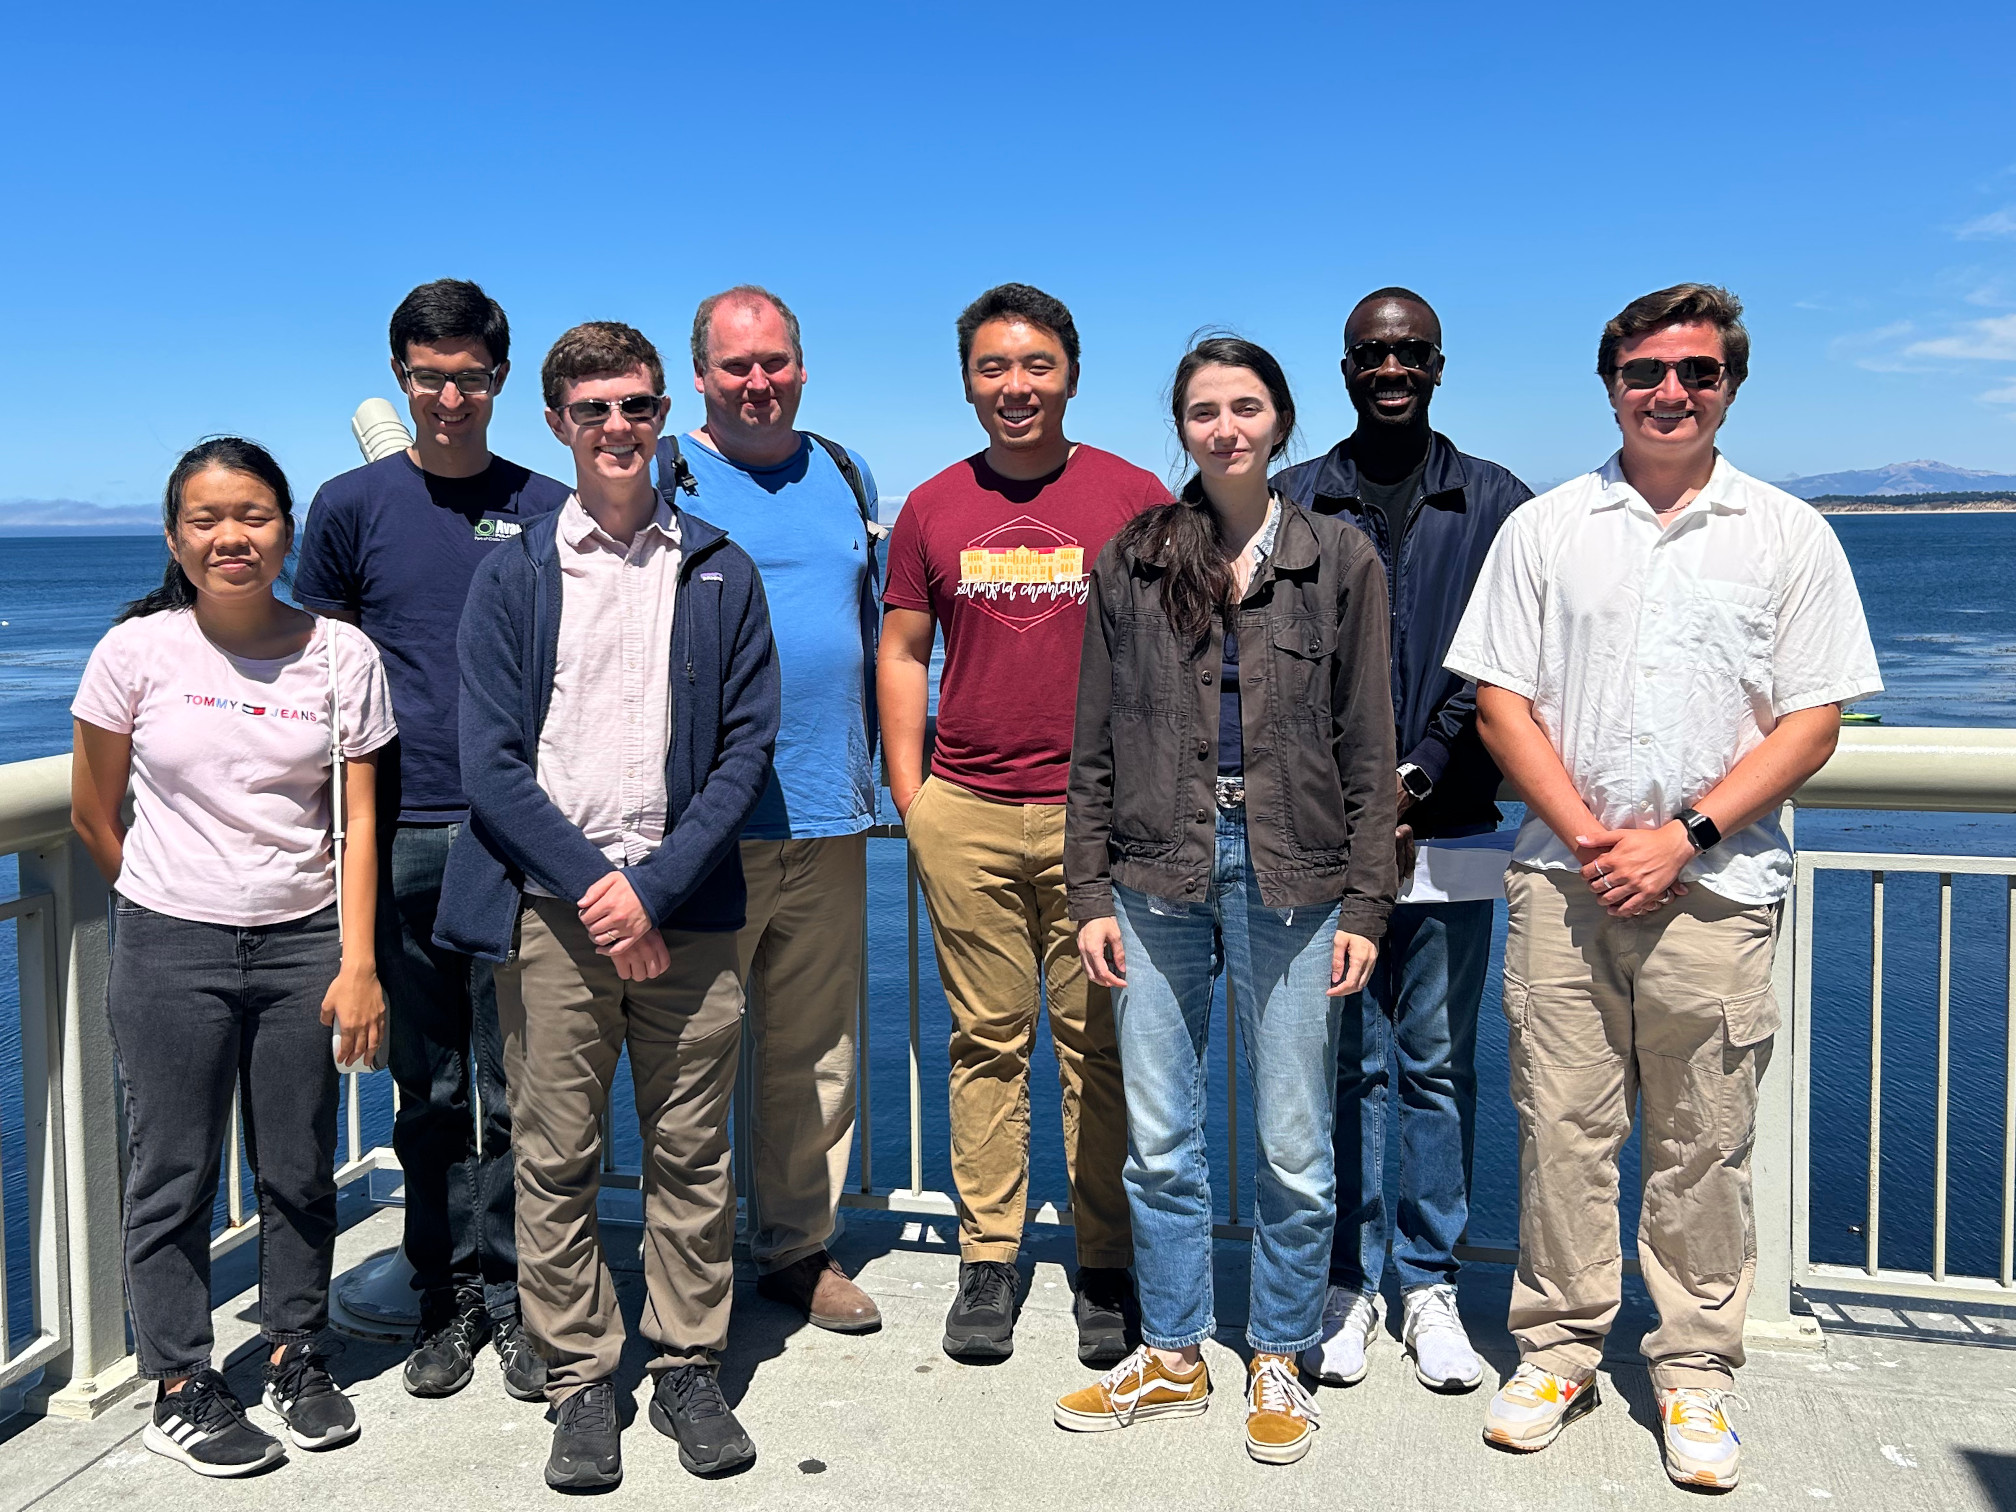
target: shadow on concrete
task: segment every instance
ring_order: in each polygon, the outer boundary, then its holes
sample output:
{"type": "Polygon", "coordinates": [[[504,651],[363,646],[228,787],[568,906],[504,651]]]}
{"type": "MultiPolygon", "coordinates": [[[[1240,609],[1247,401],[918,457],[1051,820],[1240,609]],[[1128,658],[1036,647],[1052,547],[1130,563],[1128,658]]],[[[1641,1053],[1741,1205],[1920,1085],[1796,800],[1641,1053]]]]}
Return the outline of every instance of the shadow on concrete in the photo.
{"type": "Polygon", "coordinates": [[[1963,1448],[1960,1453],[1973,1473],[1990,1505],[2000,1512],[2016,1512],[2016,1453],[1963,1448]]]}

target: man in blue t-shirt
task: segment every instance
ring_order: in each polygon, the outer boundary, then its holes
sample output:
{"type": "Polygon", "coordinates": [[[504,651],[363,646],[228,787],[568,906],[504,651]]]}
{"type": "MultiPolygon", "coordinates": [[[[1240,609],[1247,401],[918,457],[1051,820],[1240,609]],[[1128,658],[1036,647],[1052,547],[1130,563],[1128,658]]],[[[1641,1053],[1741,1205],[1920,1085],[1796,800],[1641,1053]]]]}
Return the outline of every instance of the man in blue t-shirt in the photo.
{"type": "Polygon", "coordinates": [[[389,894],[379,908],[378,968],[390,1005],[390,1063],[400,1096],[393,1137],[406,1190],[404,1248],[421,1295],[421,1323],[403,1377],[415,1396],[444,1397],[466,1386],[485,1338],[495,1342],[508,1392],[524,1400],[543,1399],[545,1366],[521,1333],[518,1308],[513,1165],[495,994],[490,964],[433,944],[443,867],[467,811],[459,765],[457,632],[472,577],[490,553],[570,495],[564,484],[491,454],[486,440],[492,405],[508,374],[509,328],[503,310],[472,282],[441,280],[415,288],[392,315],[392,369],[408,400],[416,438],[410,449],[331,479],[316,493],[304,530],[293,589],[303,606],[361,626],[381,651],[400,728],[396,761],[380,762],[382,877],[389,894]]]}
{"type": "Polygon", "coordinates": [[[798,320],[780,299],[759,287],[741,285],[700,303],[692,331],[694,385],[705,401],[705,422],[680,442],[659,443],[660,484],[684,470],[700,510],[753,556],[766,588],[782,681],[782,717],[769,787],[742,831],[741,854],[748,890],[747,921],[739,940],[752,1045],[753,1135],[750,1231],[760,1293],[802,1309],[817,1326],[855,1334],[879,1328],[880,1312],[828,1254],[853,1140],[856,1092],[854,1021],[863,968],[866,832],[874,817],[872,672],[877,619],[873,481],[860,457],[793,428],[806,378],[798,320]]]}

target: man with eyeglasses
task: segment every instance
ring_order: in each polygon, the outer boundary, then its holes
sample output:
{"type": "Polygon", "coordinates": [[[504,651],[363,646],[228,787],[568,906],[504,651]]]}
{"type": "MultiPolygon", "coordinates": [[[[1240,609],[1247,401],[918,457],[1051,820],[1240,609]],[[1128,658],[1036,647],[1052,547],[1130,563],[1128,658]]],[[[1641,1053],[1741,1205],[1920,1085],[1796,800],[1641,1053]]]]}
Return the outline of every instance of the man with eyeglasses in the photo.
{"type": "Polygon", "coordinates": [[[1512,1089],[1521,1129],[1520,1255],[1509,1316],[1522,1364],[1489,1405],[1484,1437],[1509,1450],[1538,1451],[1599,1402],[1595,1376],[1621,1297],[1617,1161],[1639,1104],[1643,1195],[1637,1258],[1660,1321],[1641,1343],[1656,1390],[1666,1471],[1677,1484],[1727,1489],[1739,1481],[1739,1444],[1726,1416],[1756,1262],[1749,1170],[1759,1085],[1780,1020],[1770,981],[1777,915],[1794,870],[1779,808],[1834,752],[1842,706],[1883,687],[1853,577],[1827,521],[1808,504],[1739,472],[1716,450],[1716,434],[1747,371],[1750,343],[1736,298],[1719,287],[1685,283],[1636,299],[1605,326],[1596,361],[1623,438],[1611,461],[1521,509],[1495,543],[1449,656],[1449,668],[1477,682],[1480,735],[1528,805],[1507,882],[1510,917],[1503,975],[1512,1089]]]}
{"type": "Polygon", "coordinates": [[[493,961],[518,1150],[518,1226],[525,1323],[545,1356],[556,1425],[544,1478],[557,1489],[613,1486],[622,1476],[616,1375],[626,1335],[597,1220],[602,1130],[620,1057],[627,1048],[643,1151],[643,1332],[653,1346],[650,1422],[678,1442],[681,1463],[695,1474],[727,1473],[753,1461],[756,1451],[723,1397],[716,1372],[730,1324],[735,1216],[727,1116],[743,1031],[737,936],[746,896],[736,840],[767,784],[778,723],[778,677],[763,586],[747,553],[651,481],[652,459],[669,407],[657,350],[629,325],[594,321],[563,334],[541,368],[549,428],[574,455],[577,488],[561,510],[501,550],[476,578],[461,630],[463,770],[474,819],[452,852],[438,925],[445,943],[493,961]]]}
{"type": "Polygon", "coordinates": [[[444,1397],[467,1385],[485,1339],[494,1342],[507,1392],[526,1401],[542,1397],[545,1368],[520,1329],[510,1121],[490,964],[433,943],[443,867],[468,813],[459,768],[455,636],[473,575],[499,546],[563,503],[569,491],[557,481],[490,453],[487,437],[493,406],[509,373],[509,328],[503,310],[474,283],[448,278],[414,288],[395,310],[390,323],[391,365],[414,422],[411,448],[333,479],[317,491],[303,533],[293,591],[306,608],[360,625],[381,651],[401,732],[393,757],[381,763],[381,879],[377,955],[390,1013],[389,1062],[400,1096],[392,1137],[405,1177],[404,1249],[420,1296],[420,1325],[402,1379],[415,1397],[444,1397]]]}
{"type": "Polygon", "coordinates": [[[880,1328],[880,1310],[829,1254],[853,1143],[856,1104],[855,1021],[865,963],[866,831],[874,821],[872,668],[878,619],[874,481],[862,459],[827,439],[794,429],[807,378],[798,318],[778,296],[754,285],[741,285],[700,301],[690,334],[693,384],[706,406],[702,424],[686,436],[659,442],[659,483],[676,482],[758,562],[772,606],[784,710],[770,782],[743,831],[740,848],[750,907],[738,946],[748,1000],[751,1112],[749,1235],[759,1294],[793,1307],[818,1327],[857,1335],[880,1328]]]}
{"type": "MultiPolygon", "coordinates": [[[[1374,975],[1354,1006],[1347,1003],[1339,1045],[1335,1154],[1337,1216],[1320,1342],[1305,1353],[1304,1368],[1328,1386],[1355,1384],[1368,1374],[1367,1346],[1383,1319],[1382,1283],[1390,1263],[1403,1303],[1402,1341],[1418,1380],[1435,1391],[1474,1390],[1484,1373],[1456,1308],[1457,1249],[1467,1221],[1476,1103],[1474,1046],[1494,920],[1491,900],[1437,900],[1398,903],[1374,975]],[[1400,1151],[1396,1200],[1387,1206],[1385,1180],[1389,1105],[1400,1151]]],[[[1390,587],[1392,682],[1398,751],[1396,843],[1403,883],[1415,869],[1415,842],[1477,835],[1496,828],[1499,773],[1476,735],[1474,686],[1442,665],[1459,618],[1498,530],[1532,492],[1504,467],[1459,451],[1429,423],[1429,405],[1445,371],[1440,320],[1421,295],[1389,286],[1365,295],[1346,318],[1342,374],[1358,420],[1353,433],[1321,458],[1283,470],[1274,485],[1299,504],[1352,519],[1380,550],[1390,587]]]]}

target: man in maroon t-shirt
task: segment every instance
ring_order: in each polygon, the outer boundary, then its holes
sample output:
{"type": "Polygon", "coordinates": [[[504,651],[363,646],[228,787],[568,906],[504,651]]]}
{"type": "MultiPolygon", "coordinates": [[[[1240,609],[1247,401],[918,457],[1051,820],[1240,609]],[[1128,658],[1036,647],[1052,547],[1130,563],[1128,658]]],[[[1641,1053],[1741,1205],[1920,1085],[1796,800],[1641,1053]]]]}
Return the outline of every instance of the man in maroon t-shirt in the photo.
{"type": "Polygon", "coordinates": [[[1028,1069],[1040,995],[1046,998],[1063,1093],[1063,1129],[1077,1247],[1076,1312],[1081,1362],[1105,1366],[1125,1355],[1133,1242],[1121,1174],[1127,1146],[1124,1094],[1109,994],[1084,978],[1066,905],[1063,871],[1064,810],[1089,568],[1109,538],[1136,513],[1169,497],[1155,477],[1110,454],[1066,440],[1063,417],[1079,379],[1079,337],[1063,303],[1025,284],[992,288],[964,311],[957,325],[966,394],[988,436],[988,446],[911,491],[892,531],[877,692],[892,796],[904,820],[927,905],[952,1022],[950,1092],[952,1162],[962,1224],[960,1281],[942,1345],[954,1358],[1001,1359],[1012,1353],[1015,1277],[1028,1190],[1028,1069]],[[943,626],[946,651],[929,782],[923,771],[929,664],[936,627],[943,626]]]}

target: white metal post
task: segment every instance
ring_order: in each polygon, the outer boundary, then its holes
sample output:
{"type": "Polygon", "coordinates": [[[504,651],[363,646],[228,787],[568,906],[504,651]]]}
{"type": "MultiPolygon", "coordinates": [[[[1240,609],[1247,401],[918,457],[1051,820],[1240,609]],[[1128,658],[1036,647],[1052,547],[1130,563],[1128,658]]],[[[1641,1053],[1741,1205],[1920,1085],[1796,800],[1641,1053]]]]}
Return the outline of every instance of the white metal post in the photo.
{"type": "MultiPolygon", "coordinates": [[[[1812,1346],[1824,1344],[1817,1324],[1811,1316],[1795,1317],[1792,1310],[1793,1246],[1805,1236],[1795,1197],[1796,1165],[1802,1153],[1796,1135],[1796,1079],[1805,1069],[1798,1064],[1803,1037],[1800,1032],[1796,945],[1808,922],[1800,916],[1796,888],[1783,903],[1775,945],[1772,985],[1781,1016],[1781,1026],[1773,1042],[1771,1060],[1760,1083],[1752,1167],[1753,1203],[1757,1251],[1755,1280],[1746,1318],[1746,1340],[1764,1347],[1812,1346]]],[[[1795,815],[1792,803],[1782,805],[1780,815],[1788,842],[1794,841],[1795,815]]]]}
{"type": "Polygon", "coordinates": [[[60,1417],[93,1418],[140,1383],[126,1345],[121,1222],[122,1169],[116,1069],[106,1012],[109,889],[80,841],[73,836],[18,854],[22,892],[46,892],[54,899],[59,1017],[58,1054],[65,1113],[63,1128],[70,1348],[50,1362],[29,1406],[60,1417]]]}

